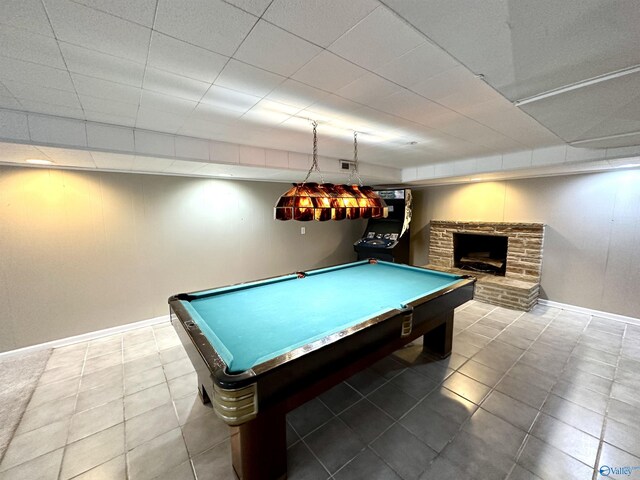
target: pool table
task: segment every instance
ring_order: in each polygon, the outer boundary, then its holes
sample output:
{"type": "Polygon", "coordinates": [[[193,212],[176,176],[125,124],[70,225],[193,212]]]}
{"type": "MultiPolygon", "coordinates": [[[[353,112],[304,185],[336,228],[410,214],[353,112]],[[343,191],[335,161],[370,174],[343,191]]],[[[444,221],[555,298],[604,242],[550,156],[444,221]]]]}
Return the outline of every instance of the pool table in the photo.
{"type": "Polygon", "coordinates": [[[475,279],[421,268],[375,260],[356,262],[203,291],[176,295],[169,298],[171,320],[197,372],[199,392],[204,403],[211,401],[218,416],[231,426],[232,463],[235,471],[240,479],[286,479],[286,413],[417,338],[424,335],[424,353],[441,358],[451,353],[454,308],[472,299],[475,279]]]}

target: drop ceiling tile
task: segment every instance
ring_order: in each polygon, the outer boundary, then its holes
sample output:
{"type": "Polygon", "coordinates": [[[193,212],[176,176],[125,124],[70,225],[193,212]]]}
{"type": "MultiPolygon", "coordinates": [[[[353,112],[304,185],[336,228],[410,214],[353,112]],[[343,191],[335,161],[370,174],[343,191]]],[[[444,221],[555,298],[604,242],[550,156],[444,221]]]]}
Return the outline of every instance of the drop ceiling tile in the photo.
{"type": "Polygon", "coordinates": [[[235,144],[222,142],[210,142],[210,159],[214,162],[219,162],[226,163],[235,164],[239,163],[239,146],[235,144]]]}
{"type": "Polygon", "coordinates": [[[135,155],[133,163],[131,170],[139,172],[162,172],[166,169],[170,167],[175,160],[170,158],[148,157],[150,156],[135,155]]]}
{"type": "Polygon", "coordinates": [[[175,134],[178,132],[186,120],[187,116],[185,115],[182,116],[173,114],[168,112],[150,108],[143,108],[141,107],[138,112],[135,127],[140,129],[175,134]]]}
{"type": "Polygon", "coordinates": [[[128,103],[112,100],[80,95],[79,98],[84,110],[88,111],[99,112],[111,115],[127,117],[135,117],[138,110],[138,104],[128,103]]]}
{"type": "Polygon", "coordinates": [[[245,11],[257,16],[261,16],[272,1],[273,0],[227,0],[227,2],[245,11]]]}
{"type": "Polygon", "coordinates": [[[532,160],[532,166],[537,166],[553,164],[560,164],[566,162],[567,146],[562,144],[561,146],[557,146],[538,149],[533,149],[532,160]]]}
{"type": "Polygon", "coordinates": [[[0,96],[0,108],[17,109],[21,109],[21,105],[18,101],[18,100],[11,96],[0,96]]]}
{"type": "Polygon", "coordinates": [[[0,30],[0,50],[3,56],[14,58],[25,61],[62,69],[66,68],[56,40],[49,36],[41,35],[22,29],[4,25],[0,30]]]}
{"type": "Polygon", "coordinates": [[[133,62],[120,58],[61,42],[60,46],[67,65],[70,72],[77,73],[101,79],[138,87],[142,86],[144,71],[144,65],[133,62]]]}
{"type": "Polygon", "coordinates": [[[320,52],[320,48],[279,28],[261,19],[239,48],[234,57],[244,62],[287,77],[291,75],[320,52]]]}
{"type": "Polygon", "coordinates": [[[130,127],[134,127],[136,120],[136,116],[119,116],[101,112],[97,112],[86,110],[84,112],[87,121],[98,122],[108,124],[120,126],[130,127]]]}
{"type": "Polygon", "coordinates": [[[260,100],[260,97],[250,95],[226,88],[213,85],[202,99],[201,102],[212,106],[219,107],[226,110],[230,110],[244,113],[248,110],[260,100]]]}
{"type": "Polygon", "coordinates": [[[135,130],[134,134],[135,148],[136,153],[143,154],[170,156],[175,156],[175,149],[174,136],[149,131],[135,130]]]}
{"type": "Polygon", "coordinates": [[[190,161],[176,160],[163,170],[163,173],[167,173],[180,174],[185,175],[193,173],[204,166],[203,162],[190,161]]]}
{"type": "Polygon", "coordinates": [[[189,117],[188,121],[190,126],[195,127],[197,122],[212,123],[220,125],[227,125],[238,122],[238,119],[247,111],[242,111],[225,109],[219,106],[200,103],[195,109],[189,117]]]}
{"type": "Polygon", "coordinates": [[[86,118],[82,109],[50,104],[42,102],[38,102],[29,100],[20,100],[20,109],[29,112],[37,113],[83,120],[86,118]]]}
{"type": "Polygon", "coordinates": [[[0,137],[15,140],[28,140],[29,138],[27,115],[21,112],[5,111],[0,110],[0,137]]]}
{"type": "Polygon", "coordinates": [[[210,83],[203,82],[168,72],[149,67],[147,67],[144,78],[143,88],[148,91],[152,91],[196,102],[200,100],[210,86],[210,83]]]}
{"type": "Polygon", "coordinates": [[[225,123],[218,123],[199,119],[192,116],[188,118],[180,129],[178,133],[182,135],[206,139],[210,139],[215,140],[224,139],[227,131],[230,129],[229,124],[225,123]]]}
{"type": "Polygon", "coordinates": [[[87,147],[87,139],[85,125],[83,121],[69,119],[56,117],[48,117],[29,114],[28,119],[31,141],[52,144],[87,147]]]}
{"type": "Polygon", "coordinates": [[[181,136],[177,136],[175,139],[176,156],[182,158],[189,158],[209,161],[209,154],[210,146],[208,141],[200,139],[181,136]]]}
{"type": "Polygon", "coordinates": [[[149,66],[205,82],[212,83],[222,70],[229,58],[225,56],[165,35],[153,30],[147,65],[149,66]]]}
{"type": "Polygon", "coordinates": [[[230,57],[242,42],[257,20],[254,16],[220,0],[159,0],[155,26],[156,30],[181,40],[230,57]]]}
{"type": "Polygon", "coordinates": [[[443,50],[428,42],[426,42],[400,56],[393,59],[389,62],[376,68],[375,72],[382,76],[403,86],[410,87],[429,78],[444,72],[460,65],[456,60],[443,50]]]}
{"type": "Polygon", "coordinates": [[[293,106],[299,109],[303,109],[329,96],[330,94],[291,79],[287,80],[271,92],[266,98],[277,102],[293,106]]]}
{"type": "Polygon", "coordinates": [[[341,58],[334,54],[325,50],[315,57],[295,73],[292,78],[311,86],[330,92],[334,92],[366,74],[365,70],[358,66],[341,58]]]}
{"type": "Polygon", "coordinates": [[[140,108],[153,109],[181,116],[187,116],[195,109],[197,102],[176,97],[162,94],[143,89],[140,101],[140,108]]]}
{"type": "Polygon", "coordinates": [[[4,1],[0,2],[0,23],[3,24],[21,28],[28,30],[37,34],[45,35],[53,37],[54,35],[45,10],[41,0],[19,0],[17,1],[4,1]]]}
{"type": "Polygon", "coordinates": [[[260,124],[275,126],[285,121],[298,111],[296,108],[275,102],[263,99],[242,116],[242,121],[248,121],[260,124]]]}
{"type": "Polygon", "coordinates": [[[288,155],[286,151],[281,150],[277,150],[267,149],[265,153],[265,162],[266,166],[273,168],[288,168],[288,155]]]}
{"type": "Polygon", "coordinates": [[[57,164],[63,166],[89,168],[96,168],[95,164],[90,152],[81,150],[76,150],[56,148],[46,147],[38,147],[38,149],[57,164]]]}
{"type": "Polygon", "coordinates": [[[520,168],[527,168],[531,167],[532,161],[532,150],[522,150],[524,151],[519,151],[508,153],[503,154],[502,159],[502,170],[508,170],[520,168]]]}
{"type": "Polygon", "coordinates": [[[261,148],[245,146],[241,145],[239,148],[239,163],[246,165],[265,166],[266,162],[266,158],[265,149],[261,148]]]}
{"type": "Polygon", "coordinates": [[[430,118],[442,112],[442,107],[427,99],[407,90],[402,90],[389,96],[372,101],[370,105],[387,113],[399,116],[399,117],[425,125],[430,126],[430,118]]]}
{"type": "Polygon", "coordinates": [[[562,138],[568,141],[584,140],[638,131],[640,130],[640,73],[635,73],[563,93],[520,106],[522,110],[550,129],[562,138]]]}
{"type": "Polygon", "coordinates": [[[411,87],[411,90],[425,97],[435,101],[455,94],[466,87],[468,87],[471,80],[478,82],[482,80],[475,79],[469,71],[464,66],[458,66],[431,77],[418,82],[411,87]]]}
{"type": "Polygon", "coordinates": [[[133,2],[129,0],[110,0],[106,2],[103,0],[72,0],[87,6],[110,14],[151,28],[153,24],[157,0],[137,0],[133,2]]]}
{"type": "Polygon", "coordinates": [[[341,0],[330,0],[309,2],[308,0],[275,0],[269,7],[263,18],[284,29],[320,46],[326,47],[332,43],[375,9],[380,4],[373,0],[354,0],[346,2],[341,0]]]}
{"type": "Polygon", "coordinates": [[[7,163],[23,163],[26,159],[43,158],[47,158],[44,154],[34,146],[8,143],[0,143],[0,162],[7,163]]]}
{"type": "Polygon", "coordinates": [[[46,0],[47,10],[57,38],[59,40],[140,63],[145,63],[151,33],[150,29],[67,0],[46,0]]]}
{"type": "Polygon", "coordinates": [[[373,73],[366,73],[366,74],[338,90],[335,94],[348,99],[366,105],[378,98],[383,98],[391,95],[401,90],[401,87],[373,73]]]}
{"type": "Polygon", "coordinates": [[[88,147],[98,149],[127,151],[130,152],[134,151],[133,129],[100,124],[90,122],[86,124],[88,147]]]}
{"type": "Polygon", "coordinates": [[[593,149],[591,148],[575,148],[567,145],[566,154],[566,162],[578,162],[598,160],[604,159],[606,155],[606,150],[602,148],[593,149]]]}
{"type": "Polygon", "coordinates": [[[6,82],[5,85],[14,95],[18,101],[22,100],[45,103],[77,109],[81,108],[77,94],[73,92],[48,88],[37,85],[22,83],[6,82]]]}
{"type": "Polygon", "coordinates": [[[447,107],[455,111],[461,111],[471,106],[481,104],[499,98],[503,98],[487,84],[480,80],[473,78],[467,82],[450,95],[437,99],[438,103],[447,107]]]}
{"type": "Polygon", "coordinates": [[[494,172],[502,170],[502,155],[494,155],[492,156],[482,157],[477,159],[476,172],[494,172]]]}
{"type": "Polygon", "coordinates": [[[367,17],[334,42],[328,49],[360,66],[372,70],[393,60],[425,42],[424,37],[385,7],[379,7],[367,17]]]}
{"type": "Polygon", "coordinates": [[[91,152],[94,162],[99,169],[129,171],[132,167],[134,162],[135,156],[101,152],[91,152]]]}
{"type": "Polygon", "coordinates": [[[79,95],[133,104],[138,105],[141,93],[141,88],[100,79],[80,74],[72,73],[73,82],[79,95]]]}
{"type": "Polygon", "coordinates": [[[306,170],[310,168],[312,160],[311,155],[293,152],[289,152],[288,157],[288,168],[296,170],[306,170]]]}
{"type": "Polygon", "coordinates": [[[54,68],[5,57],[0,57],[0,82],[6,82],[27,83],[37,85],[68,91],[75,91],[68,71],[54,68]]]}
{"type": "Polygon", "coordinates": [[[214,84],[220,86],[259,97],[263,97],[268,94],[285,80],[285,77],[267,71],[238,61],[232,58],[216,80],[214,84]]]}

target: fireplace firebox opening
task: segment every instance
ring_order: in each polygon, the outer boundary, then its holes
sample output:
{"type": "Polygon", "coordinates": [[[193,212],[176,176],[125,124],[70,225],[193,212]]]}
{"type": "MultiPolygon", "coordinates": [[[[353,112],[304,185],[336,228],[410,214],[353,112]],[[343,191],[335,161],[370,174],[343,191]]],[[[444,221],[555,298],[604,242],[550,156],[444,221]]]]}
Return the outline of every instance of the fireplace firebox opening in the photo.
{"type": "Polygon", "coordinates": [[[507,259],[508,237],[504,236],[460,233],[453,233],[454,261],[454,267],[466,270],[491,274],[498,276],[505,276],[507,259]]]}

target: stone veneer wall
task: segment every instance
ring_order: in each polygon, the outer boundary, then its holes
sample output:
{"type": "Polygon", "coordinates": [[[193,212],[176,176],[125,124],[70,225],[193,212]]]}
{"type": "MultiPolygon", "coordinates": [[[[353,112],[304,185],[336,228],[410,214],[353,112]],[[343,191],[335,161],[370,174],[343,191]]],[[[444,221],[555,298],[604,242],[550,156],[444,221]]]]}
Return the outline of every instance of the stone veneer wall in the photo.
{"type": "Polygon", "coordinates": [[[475,298],[489,303],[528,311],[537,303],[541,273],[544,229],[544,224],[534,223],[506,223],[442,221],[432,220],[430,227],[429,267],[443,269],[447,271],[456,271],[453,266],[454,260],[453,233],[462,233],[508,236],[506,273],[504,277],[482,274],[459,270],[459,272],[470,273],[478,277],[475,298]]]}

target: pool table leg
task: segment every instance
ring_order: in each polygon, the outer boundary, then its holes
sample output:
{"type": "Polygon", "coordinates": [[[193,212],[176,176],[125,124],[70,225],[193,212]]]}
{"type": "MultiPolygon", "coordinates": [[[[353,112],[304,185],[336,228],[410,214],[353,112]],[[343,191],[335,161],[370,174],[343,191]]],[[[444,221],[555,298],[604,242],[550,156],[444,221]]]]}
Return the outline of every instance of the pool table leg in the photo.
{"type": "Polygon", "coordinates": [[[435,328],[426,333],[423,337],[423,352],[428,355],[438,358],[446,358],[451,354],[452,346],[454,312],[453,311],[442,314],[442,322],[435,328]]]}
{"type": "Polygon", "coordinates": [[[287,467],[286,450],[286,430],[285,409],[281,406],[275,406],[266,411],[261,411],[255,419],[235,427],[231,427],[231,438],[232,460],[233,467],[238,478],[242,480],[286,480],[287,467]]]}

